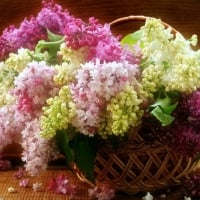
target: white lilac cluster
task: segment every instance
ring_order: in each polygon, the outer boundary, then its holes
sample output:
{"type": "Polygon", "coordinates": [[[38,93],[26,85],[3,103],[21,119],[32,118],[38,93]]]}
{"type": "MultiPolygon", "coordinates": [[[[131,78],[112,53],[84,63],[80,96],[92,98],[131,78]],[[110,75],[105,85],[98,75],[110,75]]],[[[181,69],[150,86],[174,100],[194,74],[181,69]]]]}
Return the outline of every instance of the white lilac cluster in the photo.
{"type": "Polygon", "coordinates": [[[197,40],[196,35],[193,35],[190,40],[186,40],[180,33],[173,33],[170,27],[166,28],[161,22],[161,20],[153,18],[148,18],[145,25],[141,29],[142,33],[140,41],[142,48],[143,57],[145,61],[144,63],[144,69],[142,75],[142,84],[144,89],[148,94],[151,98],[154,92],[159,88],[164,87],[166,91],[177,91],[183,93],[190,93],[200,87],[200,50],[196,51],[192,49],[192,45],[196,46],[197,40]]]}

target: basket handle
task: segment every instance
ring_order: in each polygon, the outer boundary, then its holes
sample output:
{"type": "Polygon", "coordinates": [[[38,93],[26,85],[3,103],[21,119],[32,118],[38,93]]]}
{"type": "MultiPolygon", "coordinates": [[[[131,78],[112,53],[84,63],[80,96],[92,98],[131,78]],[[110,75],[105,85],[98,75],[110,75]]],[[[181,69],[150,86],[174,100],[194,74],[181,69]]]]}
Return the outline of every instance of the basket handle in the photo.
{"type": "MultiPolygon", "coordinates": [[[[154,17],[150,17],[141,15],[129,15],[131,16],[127,16],[116,19],[110,22],[110,26],[113,26],[124,22],[131,21],[147,21],[145,20],[149,18],[153,18],[154,17]]],[[[168,24],[162,21],[161,20],[162,24],[166,27],[164,28],[171,28],[173,34],[176,34],[178,32],[175,28],[168,24]]]]}

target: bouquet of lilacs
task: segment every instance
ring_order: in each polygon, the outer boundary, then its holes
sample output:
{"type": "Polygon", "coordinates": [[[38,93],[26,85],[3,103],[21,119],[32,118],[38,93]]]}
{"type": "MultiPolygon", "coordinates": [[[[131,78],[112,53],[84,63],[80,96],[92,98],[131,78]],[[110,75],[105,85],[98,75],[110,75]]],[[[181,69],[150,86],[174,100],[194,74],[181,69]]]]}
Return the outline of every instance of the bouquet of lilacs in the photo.
{"type": "Polygon", "coordinates": [[[0,145],[1,149],[14,141],[21,144],[23,150],[22,155],[22,160],[25,164],[25,169],[33,176],[46,169],[49,162],[59,157],[60,153],[65,154],[66,163],[70,168],[74,162],[90,181],[94,181],[93,169],[96,153],[101,143],[107,141],[115,146],[130,138],[130,130],[140,127],[139,132],[149,143],[157,141],[171,145],[175,150],[188,156],[197,156],[200,149],[200,136],[198,132],[200,124],[200,51],[192,48],[198,42],[195,35],[187,40],[178,32],[174,33],[171,27],[166,27],[159,19],[147,18],[145,24],[137,31],[122,38],[113,35],[109,24],[101,24],[93,16],[86,22],[73,16],[59,5],[51,1],[44,1],[42,9],[36,17],[32,16],[24,20],[18,28],[12,25],[4,30],[0,38],[0,125],[0,145]]]}

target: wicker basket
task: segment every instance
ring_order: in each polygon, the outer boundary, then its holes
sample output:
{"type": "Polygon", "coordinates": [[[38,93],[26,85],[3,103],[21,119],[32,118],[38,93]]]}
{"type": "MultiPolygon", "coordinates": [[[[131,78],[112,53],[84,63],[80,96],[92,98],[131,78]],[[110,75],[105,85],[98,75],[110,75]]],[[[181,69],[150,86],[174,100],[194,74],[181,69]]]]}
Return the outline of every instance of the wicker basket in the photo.
{"type": "Polygon", "coordinates": [[[122,191],[126,193],[135,193],[143,191],[153,191],[166,188],[168,187],[180,185],[183,180],[186,179],[191,172],[199,166],[198,162],[193,162],[191,158],[184,159],[186,158],[177,154],[170,148],[166,145],[158,144],[148,145],[144,143],[136,146],[134,143],[128,142],[118,148],[114,149],[108,146],[104,146],[98,153],[96,158],[95,171],[97,185],[104,183],[107,183],[118,191],[122,191]]]}
{"type": "MultiPolygon", "coordinates": [[[[200,167],[200,161],[196,161],[192,158],[187,158],[173,151],[173,149],[167,145],[157,142],[152,143],[154,144],[147,144],[142,136],[138,132],[132,129],[130,141],[126,142],[115,148],[108,144],[103,144],[101,149],[97,153],[94,172],[95,173],[96,185],[107,184],[111,186],[116,190],[131,194],[142,192],[153,191],[179,185],[186,179],[189,178],[190,174],[200,167]]],[[[126,21],[135,20],[140,20],[144,21],[148,17],[142,16],[128,16],[116,20],[111,23],[112,26],[126,21]]],[[[95,185],[86,179],[83,175],[74,164],[74,171],[81,180],[86,182],[95,187],[95,185]]],[[[178,31],[166,23],[162,22],[165,27],[171,27],[174,34],[178,31]]]]}
{"type": "Polygon", "coordinates": [[[154,191],[166,188],[177,186],[182,184],[182,182],[189,178],[189,175],[195,171],[200,168],[200,161],[196,161],[191,158],[187,158],[182,155],[177,154],[173,149],[166,145],[156,142],[153,144],[147,144],[136,131],[135,134],[135,141],[131,141],[125,142],[116,148],[115,148],[107,143],[106,144],[102,144],[102,148],[98,152],[96,158],[94,171],[95,175],[96,182],[95,184],[86,179],[83,173],[79,170],[75,164],[73,166],[73,171],[81,181],[88,183],[89,185],[93,187],[107,184],[108,185],[116,190],[129,194],[134,194],[140,192],[154,191]]]}

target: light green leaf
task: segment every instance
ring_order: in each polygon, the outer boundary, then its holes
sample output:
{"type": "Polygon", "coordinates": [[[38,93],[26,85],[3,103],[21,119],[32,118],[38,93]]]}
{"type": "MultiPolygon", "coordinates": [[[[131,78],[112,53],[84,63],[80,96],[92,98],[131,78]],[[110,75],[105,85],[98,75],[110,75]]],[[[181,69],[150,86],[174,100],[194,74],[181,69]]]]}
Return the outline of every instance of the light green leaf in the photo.
{"type": "Polygon", "coordinates": [[[163,112],[164,111],[160,108],[162,107],[157,106],[159,107],[154,108],[151,112],[151,114],[155,117],[161,122],[162,126],[166,126],[171,124],[175,118],[174,117],[163,112]]]}
{"type": "Polygon", "coordinates": [[[176,108],[178,104],[178,102],[174,103],[176,104],[169,105],[163,108],[163,110],[166,114],[170,115],[176,108]]]}
{"type": "Polygon", "coordinates": [[[151,107],[155,107],[160,106],[163,110],[166,106],[170,105],[171,99],[167,96],[163,97],[165,98],[157,98],[154,104],[151,105],[151,107]]]}
{"type": "Polygon", "coordinates": [[[64,37],[61,35],[55,34],[48,29],[47,30],[48,40],[51,41],[58,41],[62,39],[64,37]]]}
{"type": "Polygon", "coordinates": [[[137,43],[142,36],[142,30],[139,30],[133,33],[131,33],[127,35],[123,38],[122,37],[121,44],[123,45],[128,44],[129,45],[133,45],[137,43]]]}

